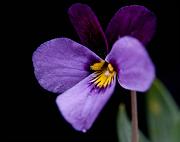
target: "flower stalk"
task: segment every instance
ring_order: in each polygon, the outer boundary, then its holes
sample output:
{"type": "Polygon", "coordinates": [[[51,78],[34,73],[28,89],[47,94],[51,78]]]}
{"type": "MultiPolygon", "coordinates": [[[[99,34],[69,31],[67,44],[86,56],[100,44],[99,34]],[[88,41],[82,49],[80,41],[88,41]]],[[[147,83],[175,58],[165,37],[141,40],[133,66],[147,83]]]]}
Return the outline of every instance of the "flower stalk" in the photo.
{"type": "Polygon", "coordinates": [[[131,139],[132,137],[132,142],[138,142],[139,141],[138,130],[138,119],[137,104],[137,96],[136,91],[131,91],[131,106],[132,120],[132,135],[131,139]]]}

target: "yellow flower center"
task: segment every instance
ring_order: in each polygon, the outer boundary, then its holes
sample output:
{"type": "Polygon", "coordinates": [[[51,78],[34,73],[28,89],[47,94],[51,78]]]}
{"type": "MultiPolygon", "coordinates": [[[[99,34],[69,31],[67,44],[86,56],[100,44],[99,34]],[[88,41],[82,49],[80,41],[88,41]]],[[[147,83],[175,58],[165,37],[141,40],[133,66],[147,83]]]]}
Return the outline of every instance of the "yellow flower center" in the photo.
{"type": "Polygon", "coordinates": [[[110,85],[112,81],[113,81],[116,74],[116,72],[111,64],[106,62],[103,60],[97,63],[95,63],[92,65],[90,67],[91,70],[94,71],[96,76],[90,81],[93,83],[98,87],[101,88],[105,88],[110,85]]]}

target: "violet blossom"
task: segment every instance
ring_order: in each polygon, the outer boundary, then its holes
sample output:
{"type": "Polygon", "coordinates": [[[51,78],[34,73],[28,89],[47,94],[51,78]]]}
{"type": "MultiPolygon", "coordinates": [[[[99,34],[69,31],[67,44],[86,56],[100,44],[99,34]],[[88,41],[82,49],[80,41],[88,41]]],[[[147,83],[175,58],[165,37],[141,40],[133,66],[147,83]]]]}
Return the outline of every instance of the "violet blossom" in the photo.
{"type": "Polygon", "coordinates": [[[144,47],[151,39],[154,33],[156,25],[156,19],[152,12],[142,6],[134,5],[121,8],[115,15],[110,22],[105,33],[105,35],[93,11],[85,4],[73,4],[70,8],[68,13],[71,21],[81,40],[83,45],[80,44],[68,38],[59,38],[53,39],[44,43],[37,48],[33,55],[33,62],[35,75],[40,85],[47,90],[56,93],[61,94],[55,99],[59,109],[65,119],[77,130],[85,132],[90,128],[104,106],[113,93],[116,83],[116,77],[118,83],[125,89],[143,92],[149,88],[155,77],[155,68],[149,56],[144,47]],[[104,59],[97,55],[88,48],[96,51],[102,48],[106,49],[107,56],[104,59]],[[109,47],[112,47],[110,51],[109,47]]]}

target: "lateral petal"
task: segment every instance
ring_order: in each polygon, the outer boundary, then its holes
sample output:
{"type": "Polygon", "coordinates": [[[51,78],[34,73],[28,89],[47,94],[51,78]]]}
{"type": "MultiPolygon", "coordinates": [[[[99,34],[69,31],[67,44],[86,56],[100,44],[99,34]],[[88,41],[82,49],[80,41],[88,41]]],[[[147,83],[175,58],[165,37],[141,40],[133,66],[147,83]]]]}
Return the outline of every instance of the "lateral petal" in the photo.
{"type": "Polygon", "coordinates": [[[35,75],[37,79],[41,86],[49,91],[51,91],[55,93],[61,93],[70,88],[86,77],[91,73],[89,72],[91,63],[101,60],[98,56],[87,48],[82,45],[78,44],[78,43],[66,38],[58,38],[46,42],[38,47],[36,51],[33,54],[32,61],[33,59],[34,71],[35,75]]]}
{"type": "Polygon", "coordinates": [[[148,54],[142,44],[136,39],[135,38],[126,36],[126,37],[121,38],[117,41],[114,44],[112,49],[106,58],[106,61],[111,63],[116,69],[118,73],[118,79],[119,83],[123,88],[131,90],[143,92],[147,90],[149,88],[153,81],[155,77],[155,69],[153,64],[148,54]]]}

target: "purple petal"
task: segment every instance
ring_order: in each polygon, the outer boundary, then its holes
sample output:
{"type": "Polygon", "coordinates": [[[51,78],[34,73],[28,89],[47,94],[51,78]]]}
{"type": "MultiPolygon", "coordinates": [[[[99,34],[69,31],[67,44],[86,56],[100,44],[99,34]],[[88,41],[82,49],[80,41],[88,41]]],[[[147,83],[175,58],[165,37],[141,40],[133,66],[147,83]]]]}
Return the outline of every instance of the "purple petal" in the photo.
{"type": "Polygon", "coordinates": [[[90,128],[100,112],[110,97],[114,90],[116,80],[114,77],[114,80],[111,85],[107,88],[102,90],[100,90],[97,88],[93,88],[93,85],[88,84],[93,77],[94,75],[93,73],[73,87],[62,94],[58,96],[56,101],[59,108],[62,114],[67,121],[77,130],[85,132],[90,128]]]}
{"type": "Polygon", "coordinates": [[[155,69],[153,64],[148,54],[142,44],[136,39],[135,38],[126,36],[126,37],[121,38],[114,44],[112,49],[108,56],[106,57],[106,61],[110,62],[112,64],[116,67],[118,74],[118,80],[121,86],[125,88],[126,89],[143,92],[147,90],[150,86],[155,76],[155,69]]]}
{"type": "Polygon", "coordinates": [[[101,60],[98,56],[87,48],[69,39],[65,38],[58,38],[46,42],[43,44],[34,52],[33,57],[33,63],[36,77],[41,86],[46,89],[55,93],[60,93],[70,88],[89,75],[89,67],[92,62],[96,62],[100,60],[101,60]]]}
{"type": "Polygon", "coordinates": [[[119,37],[121,37],[127,35],[129,35],[137,38],[138,39],[145,45],[150,41],[154,34],[156,29],[156,18],[154,14],[149,10],[146,8],[142,6],[136,5],[130,5],[132,6],[127,6],[120,9],[117,12],[111,20],[108,26],[106,31],[106,35],[107,39],[111,46],[119,37]]]}
{"type": "Polygon", "coordinates": [[[97,53],[100,53],[99,50],[103,50],[101,51],[105,54],[106,53],[107,43],[104,33],[95,14],[94,13],[91,9],[91,8],[84,4],[76,3],[78,4],[75,4],[70,7],[68,12],[69,16],[70,19],[74,27],[80,38],[82,43],[89,48],[90,48],[97,53]]]}

